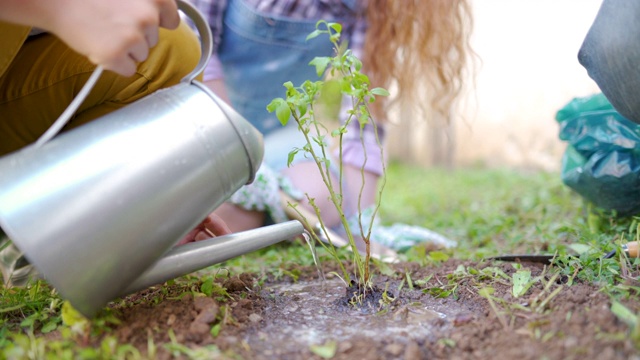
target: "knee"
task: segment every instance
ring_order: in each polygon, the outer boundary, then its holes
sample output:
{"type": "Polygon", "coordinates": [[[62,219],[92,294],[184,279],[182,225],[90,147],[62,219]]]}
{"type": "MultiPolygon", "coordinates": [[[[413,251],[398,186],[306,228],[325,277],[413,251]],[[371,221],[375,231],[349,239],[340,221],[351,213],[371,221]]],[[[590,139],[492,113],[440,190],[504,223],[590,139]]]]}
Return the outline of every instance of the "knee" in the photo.
{"type": "Polygon", "coordinates": [[[200,59],[201,55],[200,44],[197,36],[183,21],[178,28],[174,30],[160,29],[158,44],[151,51],[149,57],[146,61],[139,65],[138,72],[149,80],[149,90],[154,91],[158,89],[168,87],[176,84],[183,78],[194,70],[200,59]]]}
{"type": "Polygon", "coordinates": [[[603,76],[613,74],[617,75],[621,72],[627,72],[630,68],[629,64],[636,64],[640,56],[640,49],[637,44],[640,39],[640,26],[636,19],[640,14],[640,2],[632,1],[627,2],[604,0],[583,42],[578,54],[578,60],[592,75],[603,76]]]}
{"type": "Polygon", "coordinates": [[[640,12],[640,2],[618,2],[605,0],[602,5],[578,53],[578,61],[587,71],[589,75],[598,85],[607,98],[622,115],[636,122],[640,122],[640,101],[636,100],[636,95],[640,89],[640,74],[637,65],[640,61],[640,49],[638,45],[640,38],[640,27],[636,20],[640,12]]]}

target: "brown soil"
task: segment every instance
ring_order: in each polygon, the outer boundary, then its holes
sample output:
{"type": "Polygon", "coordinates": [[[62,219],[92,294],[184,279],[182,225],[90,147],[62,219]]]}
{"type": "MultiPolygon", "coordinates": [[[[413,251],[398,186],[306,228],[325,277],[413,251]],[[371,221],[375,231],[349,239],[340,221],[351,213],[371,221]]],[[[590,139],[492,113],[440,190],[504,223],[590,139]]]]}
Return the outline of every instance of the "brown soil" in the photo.
{"type": "MultiPolygon", "coordinates": [[[[548,293],[560,287],[558,295],[537,311],[531,308],[544,290],[540,284],[535,285],[522,297],[513,299],[510,286],[489,278],[486,283],[475,283],[473,279],[459,281],[457,289],[451,296],[440,298],[422,290],[447,283],[447,278],[461,265],[480,269],[493,265],[510,275],[515,271],[510,263],[476,263],[451,260],[436,267],[422,267],[412,263],[394,264],[398,277],[377,276],[376,283],[380,289],[387,289],[386,300],[396,299],[380,311],[356,309],[343,303],[347,288],[335,277],[320,281],[314,268],[299,269],[306,275],[295,283],[287,278],[268,281],[259,286],[253,277],[246,274],[226,280],[224,284],[231,297],[185,295],[153,303],[154,293],[161,289],[150,289],[129,297],[137,304],[124,309],[114,308],[121,324],[114,326],[114,333],[121,342],[133,344],[143,353],[147,353],[149,337],[157,344],[155,358],[173,358],[172,353],[161,345],[175,341],[194,350],[212,344],[221,350],[220,358],[270,359],[320,359],[322,354],[338,359],[593,359],[640,359],[638,350],[633,347],[628,328],[610,310],[610,298],[597,290],[597,285],[575,281],[571,286],[563,278],[551,284],[548,293]],[[495,288],[493,297],[499,313],[493,310],[488,300],[478,294],[478,289],[487,286],[495,288]],[[397,294],[401,281],[408,270],[413,281],[430,277],[426,284],[414,285],[412,290],[405,284],[397,294]],[[504,304],[520,305],[508,312],[504,304]],[[215,338],[211,333],[212,326],[220,329],[215,338]],[[326,353],[318,352],[317,346],[324,346],[326,353]]],[[[525,262],[522,267],[531,269],[533,276],[541,275],[544,266],[525,262]]],[[[628,306],[634,311],[638,311],[636,301],[628,306]]]]}

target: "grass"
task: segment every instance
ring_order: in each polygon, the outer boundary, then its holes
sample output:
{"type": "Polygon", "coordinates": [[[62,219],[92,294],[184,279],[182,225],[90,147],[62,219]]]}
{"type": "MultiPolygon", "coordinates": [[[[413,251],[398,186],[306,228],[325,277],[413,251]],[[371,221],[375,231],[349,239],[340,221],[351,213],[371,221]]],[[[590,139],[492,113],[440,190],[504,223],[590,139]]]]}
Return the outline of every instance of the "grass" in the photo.
{"type": "MultiPolygon", "coordinates": [[[[631,278],[637,275],[638,259],[629,260],[619,256],[609,259],[601,259],[602,255],[625,242],[638,240],[640,222],[634,218],[620,219],[591,211],[584,202],[561,183],[558,174],[515,170],[470,168],[451,171],[443,169],[418,169],[393,163],[388,169],[388,181],[381,209],[382,218],[388,223],[401,222],[428,227],[458,241],[457,248],[429,254],[413,249],[402,255],[403,260],[436,265],[449,259],[471,260],[478,261],[487,257],[507,253],[557,253],[559,261],[554,273],[544,277],[533,277],[525,272],[517,271],[510,277],[494,267],[480,269],[462,265],[438,286],[425,286],[429,279],[412,278],[410,273],[400,274],[406,287],[419,287],[434,296],[455,297],[459,281],[477,281],[479,293],[488,300],[505,328],[511,327],[509,312],[519,310],[492,295],[492,282],[511,285],[515,299],[533,284],[538,282],[545,289],[534,301],[533,311],[543,312],[558,291],[551,278],[563,276],[569,279],[565,287],[577,279],[598,284],[612,299],[612,312],[629,324],[631,336],[640,343],[640,327],[636,309],[630,308],[627,300],[637,298],[640,288],[631,278]]],[[[0,358],[141,358],[140,352],[126,344],[119,344],[109,333],[108,323],[118,322],[108,312],[91,322],[91,331],[87,334],[65,318],[62,299],[44,283],[40,282],[28,288],[20,289],[0,288],[0,358]],[[101,346],[95,349],[82,346],[86,337],[103,335],[101,346]],[[55,337],[44,336],[50,332],[57,332],[55,337]]],[[[244,272],[254,272],[262,282],[268,276],[278,278],[287,276],[295,280],[301,275],[292,264],[312,266],[313,260],[305,244],[282,243],[171,282],[174,297],[176,285],[179,292],[198,292],[223,299],[227,296],[225,291],[214,284],[211,278],[244,272]]],[[[183,348],[174,338],[167,344],[148,344],[151,354],[159,347],[193,358],[215,354],[218,350],[214,348],[196,350],[183,348]]],[[[332,256],[319,247],[320,262],[332,261],[332,256]]],[[[389,271],[383,264],[376,271],[389,271]]],[[[163,291],[154,302],[163,301],[163,291]]]]}
{"type": "Polygon", "coordinates": [[[386,197],[383,201],[382,216],[388,222],[403,222],[419,225],[438,230],[453,239],[461,240],[461,245],[456,250],[456,257],[463,259],[476,259],[499,253],[498,249],[507,249],[514,252],[535,253],[562,243],[577,241],[583,229],[582,202],[562,185],[557,174],[520,172],[506,169],[491,170],[461,169],[454,172],[442,169],[414,169],[394,164],[391,168],[386,197]]]}

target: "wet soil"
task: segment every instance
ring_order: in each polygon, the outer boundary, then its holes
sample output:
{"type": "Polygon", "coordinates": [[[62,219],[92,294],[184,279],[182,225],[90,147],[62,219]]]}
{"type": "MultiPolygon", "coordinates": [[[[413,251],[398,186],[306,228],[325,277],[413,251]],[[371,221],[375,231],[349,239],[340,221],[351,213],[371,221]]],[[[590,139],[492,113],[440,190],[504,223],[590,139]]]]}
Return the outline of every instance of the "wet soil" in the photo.
{"type": "MultiPolygon", "coordinates": [[[[188,293],[181,296],[168,296],[157,304],[153,300],[161,288],[154,288],[132,295],[128,300],[136,304],[123,308],[113,307],[120,324],[113,326],[113,332],[121,342],[132,344],[147,355],[150,338],[156,345],[154,358],[173,358],[174,354],[160,344],[176,342],[194,350],[214,344],[220,351],[219,358],[272,359],[417,359],[640,359],[639,353],[630,339],[629,328],[610,311],[610,298],[599,291],[597,285],[576,281],[571,284],[566,283],[566,278],[559,278],[544,289],[539,282],[517,299],[513,298],[510,285],[489,277],[486,283],[479,283],[476,278],[462,277],[449,295],[428,290],[445,287],[453,273],[462,266],[480,269],[492,266],[512,275],[515,270],[510,263],[475,263],[450,260],[438,266],[422,267],[413,263],[394,264],[397,276],[377,276],[376,285],[387,292],[366,308],[356,308],[344,303],[349,291],[344,283],[335,277],[320,281],[315,268],[299,268],[304,275],[295,283],[290,278],[270,279],[259,283],[250,273],[226,279],[222,284],[230,296],[209,296],[188,293]],[[492,302],[479,295],[479,288],[493,287],[492,302]],[[539,301],[557,289],[561,289],[546,303],[539,301]],[[412,287],[405,282],[407,272],[411,273],[412,287]]],[[[545,271],[541,264],[523,263],[521,267],[531,270],[533,277],[545,271]]],[[[637,313],[639,299],[630,299],[625,305],[637,313]]]]}

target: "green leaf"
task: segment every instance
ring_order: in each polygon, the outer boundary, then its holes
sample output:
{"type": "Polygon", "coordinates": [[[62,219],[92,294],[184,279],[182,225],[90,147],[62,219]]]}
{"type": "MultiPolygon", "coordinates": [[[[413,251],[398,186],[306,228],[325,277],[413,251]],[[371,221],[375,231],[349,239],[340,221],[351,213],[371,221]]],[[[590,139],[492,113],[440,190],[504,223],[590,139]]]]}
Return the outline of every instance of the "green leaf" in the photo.
{"type": "Polygon", "coordinates": [[[339,23],[327,23],[328,27],[332,29],[337,33],[341,33],[342,27],[343,26],[339,23]]]}
{"type": "Polygon", "coordinates": [[[592,249],[590,245],[577,243],[574,243],[567,246],[570,248],[574,251],[579,255],[586,253],[592,249]]]}
{"type": "Polygon", "coordinates": [[[614,314],[622,321],[626,323],[629,326],[633,328],[638,324],[638,319],[637,315],[616,300],[612,300],[611,311],[614,314]]]}
{"type": "Polygon", "coordinates": [[[200,291],[207,296],[211,296],[213,292],[213,278],[210,277],[203,281],[203,282],[201,286],[200,291]]]}
{"type": "Polygon", "coordinates": [[[299,151],[299,149],[295,149],[288,153],[288,155],[287,166],[291,166],[292,163],[296,155],[299,151]]]}
{"type": "Polygon", "coordinates": [[[36,320],[37,313],[35,313],[31,315],[23,320],[22,321],[20,324],[21,327],[32,327],[36,320]]]}
{"type": "Polygon", "coordinates": [[[351,60],[356,71],[358,72],[360,71],[362,67],[362,63],[357,57],[353,56],[352,55],[351,60]]]}
{"type": "Polygon", "coordinates": [[[336,353],[337,349],[337,344],[335,341],[329,340],[331,341],[327,341],[324,345],[312,345],[310,346],[310,350],[315,354],[325,359],[329,359],[334,357],[336,353]]]}
{"type": "Polygon", "coordinates": [[[287,125],[288,122],[291,116],[291,110],[289,106],[286,102],[282,102],[276,109],[276,116],[280,122],[283,126],[287,125]]]}
{"type": "Polygon", "coordinates": [[[448,338],[442,338],[438,340],[438,343],[450,348],[454,348],[456,345],[456,341],[452,339],[448,338]]]}
{"type": "Polygon", "coordinates": [[[47,333],[52,331],[56,329],[57,327],[57,325],[60,320],[59,318],[56,318],[49,321],[42,327],[41,332],[43,333],[47,333]]]}
{"type": "Polygon", "coordinates": [[[275,111],[280,104],[284,102],[284,99],[282,98],[274,98],[266,107],[267,111],[271,113],[275,111]]]}
{"type": "Polygon", "coordinates": [[[491,287],[487,287],[480,289],[478,292],[479,295],[486,298],[490,297],[494,292],[495,290],[491,287]]]}
{"type": "Polygon", "coordinates": [[[358,117],[358,121],[360,125],[360,127],[362,130],[365,126],[365,125],[369,123],[369,120],[370,118],[368,113],[360,113],[362,114],[358,117]]]}
{"type": "Polygon", "coordinates": [[[360,73],[355,73],[353,76],[353,80],[355,85],[362,86],[360,85],[367,84],[367,86],[370,82],[369,78],[367,75],[360,73]]]}
{"type": "Polygon", "coordinates": [[[426,277],[420,280],[418,280],[414,281],[414,284],[418,286],[423,286],[427,285],[429,281],[433,276],[433,274],[431,274],[426,277]]]}
{"type": "Polygon", "coordinates": [[[113,350],[117,345],[117,341],[115,338],[111,337],[106,337],[106,338],[102,340],[100,344],[100,348],[101,352],[109,357],[108,355],[113,355],[113,350]]]}
{"type": "Polygon", "coordinates": [[[457,266],[456,270],[454,270],[454,275],[466,275],[467,273],[467,271],[464,265],[461,264],[457,266]]]}
{"type": "Polygon", "coordinates": [[[213,337],[217,337],[221,329],[221,323],[218,323],[211,328],[210,332],[213,337]]]}
{"type": "Polygon", "coordinates": [[[331,60],[329,57],[316,57],[308,64],[315,66],[317,75],[320,78],[325,71],[331,60]]]}
{"type": "Polygon", "coordinates": [[[435,287],[431,288],[423,289],[423,293],[427,293],[434,297],[439,298],[446,298],[450,296],[452,292],[452,290],[446,290],[441,288],[435,287]]]}
{"type": "Polygon", "coordinates": [[[316,29],[308,35],[307,34],[306,41],[307,41],[311,39],[315,38],[322,34],[326,32],[327,31],[324,31],[316,29]]]}
{"type": "Polygon", "coordinates": [[[528,270],[521,270],[516,272],[513,276],[513,285],[512,292],[514,297],[517,298],[525,294],[531,285],[532,283],[530,282],[531,278],[531,272],[528,270]]]}
{"type": "Polygon", "coordinates": [[[297,107],[299,115],[299,117],[304,117],[307,113],[307,105],[304,103],[300,103],[302,104],[298,104],[297,107]]]}
{"type": "Polygon", "coordinates": [[[433,261],[437,263],[447,261],[449,258],[450,257],[446,254],[442,252],[438,251],[433,251],[429,253],[428,257],[433,261]]]}
{"type": "Polygon", "coordinates": [[[405,271],[405,275],[407,280],[407,283],[409,287],[409,289],[413,290],[414,286],[413,282],[411,278],[410,272],[409,271],[405,271]]]}
{"type": "Polygon", "coordinates": [[[303,147],[302,149],[303,149],[305,153],[311,153],[312,145],[310,143],[306,143],[303,147]]]}
{"type": "Polygon", "coordinates": [[[371,94],[381,96],[389,96],[390,94],[386,89],[379,87],[377,87],[370,90],[371,94]]]}
{"type": "Polygon", "coordinates": [[[326,148],[327,147],[328,147],[327,143],[325,141],[325,136],[323,135],[319,135],[316,137],[312,138],[312,139],[318,146],[326,148]]]}
{"type": "Polygon", "coordinates": [[[80,350],[78,354],[78,358],[91,359],[96,359],[100,358],[99,354],[103,355],[100,350],[91,348],[85,348],[80,350]]]}
{"type": "Polygon", "coordinates": [[[587,216],[587,221],[589,230],[594,234],[600,232],[600,230],[603,225],[603,219],[599,216],[598,215],[591,212],[589,212],[587,216]]]}
{"type": "Polygon", "coordinates": [[[61,316],[63,324],[77,331],[81,331],[89,327],[90,321],[83,315],[72,306],[69,301],[65,301],[62,306],[61,312],[61,316]]]}

